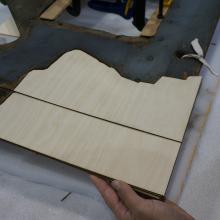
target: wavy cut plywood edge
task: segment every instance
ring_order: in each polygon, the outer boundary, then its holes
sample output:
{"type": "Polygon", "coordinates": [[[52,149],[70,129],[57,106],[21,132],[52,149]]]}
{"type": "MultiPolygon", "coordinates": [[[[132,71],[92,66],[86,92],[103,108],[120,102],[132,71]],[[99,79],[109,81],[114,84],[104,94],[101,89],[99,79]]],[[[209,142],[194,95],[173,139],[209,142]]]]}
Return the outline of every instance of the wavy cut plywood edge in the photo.
{"type": "Polygon", "coordinates": [[[186,80],[182,80],[173,78],[163,77],[155,84],[143,83],[137,83],[128,79],[121,77],[117,71],[100,62],[91,56],[79,50],[76,50],[66,53],[55,62],[47,69],[43,70],[35,70],[30,72],[15,89],[15,91],[67,108],[120,124],[170,139],[181,142],[183,138],[185,131],[201,81],[201,77],[190,77],[186,80]]]}

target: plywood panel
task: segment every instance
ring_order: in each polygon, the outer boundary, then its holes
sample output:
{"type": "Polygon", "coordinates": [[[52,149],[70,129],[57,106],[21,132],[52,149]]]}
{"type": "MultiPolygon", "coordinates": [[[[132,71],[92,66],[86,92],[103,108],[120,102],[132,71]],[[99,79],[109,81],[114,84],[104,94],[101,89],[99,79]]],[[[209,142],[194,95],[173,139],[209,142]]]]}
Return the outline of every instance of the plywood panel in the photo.
{"type": "Polygon", "coordinates": [[[181,142],[189,119],[190,115],[201,81],[201,77],[190,77],[186,80],[181,80],[172,78],[162,77],[155,85],[146,83],[137,83],[122,77],[113,69],[108,67],[89,55],[79,50],[75,50],[65,54],[46,70],[35,70],[29,73],[18,86],[15,91],[72,109],[138,129],[161,136],[179,141],[181,142]]]}
{"type": "Polygon", "coordinates": [[[180,143],[161,138],[121,126],[87,116],[22,95],[14,93],[0,106],[0,138],[63,161],[94,172],[116,179],[120,179],[140,188],[164,195],[172,170],[180,145],[180,143]]]}
{"type": "Polygon", "coordinates": [[[45,12],[44,11],[40,17],[42,19],[51,20],[55,20],[67,7],[71,4],[72,0],[56,0],[45,12]]]}

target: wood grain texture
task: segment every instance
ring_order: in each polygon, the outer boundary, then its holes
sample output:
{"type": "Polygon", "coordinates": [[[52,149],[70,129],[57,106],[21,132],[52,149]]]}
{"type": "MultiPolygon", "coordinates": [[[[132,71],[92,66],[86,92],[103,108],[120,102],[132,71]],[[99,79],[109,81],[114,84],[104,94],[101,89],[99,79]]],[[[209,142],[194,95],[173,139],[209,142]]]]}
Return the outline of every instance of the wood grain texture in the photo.
{"type": "Polygon", "coordinates": [[[42,19],[51,20],[55,20],[67,7],[71,4],[72,0],[56,0],[48,9],[41,14],[40,18],[42,19]]]}
{"type": "Polygon", "coordinates": [[[0,106],[0,138],[22,146],[34,151],[41,153],[60,160],[114,179],[119,179],[125,181],[134,186],[163,195],[164,195],[176,158],[181,143],[179,143],[137,131],[87,116],[22,95],[14,93],[0,106]]]}
{"type": "Polygon", "coordinates": [[[75,50],[65,54],[46,70],[35,70],[29,73],[17,87],[15,91],[65,107],[121,124],[181,142],[188,122],[201,81],[201,77],[190,77],[186,80],[163,77],[155,84],[141,83],[137,83],[122,77],[113,69],[108,67],[82,51],[75,50]]]}
{"type": "Polygon", "coordinates": [[[1,25],[0,23],[0,34],[3,35],[11,36],[16,37],[20,37],[20,34],[16,24],[13,18],[14,17],[9,17],[9,18],[5,20],[1,25]]]}

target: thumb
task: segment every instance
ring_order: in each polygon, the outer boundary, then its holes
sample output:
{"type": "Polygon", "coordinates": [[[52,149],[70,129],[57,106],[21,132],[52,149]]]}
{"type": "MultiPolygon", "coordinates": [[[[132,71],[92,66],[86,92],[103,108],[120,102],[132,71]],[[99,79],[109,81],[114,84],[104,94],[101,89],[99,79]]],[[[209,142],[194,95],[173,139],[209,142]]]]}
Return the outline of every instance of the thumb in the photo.
{"type": "Polygon", "coordinates": [[[142,198],[139,197],[133,190],[129,185],[121,181],[115,180],[111,182],[111,184],[113,188],[114,188],[118,195],[121,201],[128,209],[133,210],[137,208],[140,204],[142,202],[142,198]]]}

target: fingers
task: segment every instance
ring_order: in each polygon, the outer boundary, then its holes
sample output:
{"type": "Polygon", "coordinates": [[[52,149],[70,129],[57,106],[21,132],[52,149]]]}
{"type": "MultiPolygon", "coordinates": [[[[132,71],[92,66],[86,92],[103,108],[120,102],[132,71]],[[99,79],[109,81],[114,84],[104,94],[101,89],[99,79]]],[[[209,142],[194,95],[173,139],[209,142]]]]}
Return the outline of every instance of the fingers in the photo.
{"type": "Polygon", "coordinates": [[[115,205],[119,200],[117,195],[111,187],[103,180],[95,176],[90,176],[91,179],[93,183],[94,183],[98,190],[101,194],[108,205],[112,207],[113,205],[114,207],[114,203],[115,205]]]}
{"type": "Polygon", "coordinates": [[[114,180],[111,185],[115,189],[118,194],[120,198],[122,203],[125,204],[125,205],[128,209],[133,210],[140,206],[143,201],[133,190],[129,185],[125,183],[120,181],[114,180]]]}
{"type": "Polygon", "coordinates": [[[134,218],[137,219],[183,219],[194,220],[194,218],[173,203],[168,201],[164,202],[153,200],[147,200],[143,199],[136,194],[129,185],[123,182],[115,180],[111,183],[112,187],[107,184],[106,182],[101,179],[91,175],[91,179],[103,197],[106,203],[112,210],[116,216],[117,220],[125,220],[134,218]]]}
{"type": "Polygon", "coordinates": [[[107,205],[111,208],[113,212],[119,220],[120,219],[125,219],[123,218],[126,214],[127,216],[128,211],[127,209],[121,202],[115,191],[113,190],[111,186],[110,186],[103,180],[95,176],[90,176],[91,179],[94,184],[97,188],[101,194],[107,205]]]}

